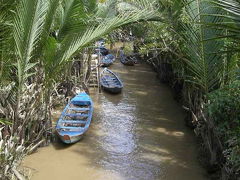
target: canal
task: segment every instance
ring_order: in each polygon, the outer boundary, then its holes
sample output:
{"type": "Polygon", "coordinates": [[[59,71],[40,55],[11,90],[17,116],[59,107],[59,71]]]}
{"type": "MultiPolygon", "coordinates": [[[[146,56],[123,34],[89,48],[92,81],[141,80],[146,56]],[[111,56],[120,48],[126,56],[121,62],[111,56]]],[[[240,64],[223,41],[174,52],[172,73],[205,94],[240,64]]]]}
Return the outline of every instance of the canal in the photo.
{"type": "MultiPolygon", "coordinates": [[[[133,67],[128,67],[116,62],[109,68],[117,73],[124,83],[124,88],[122,93],[118,95],[113,95],[102,92],[100,95],[91,91],[91,96],[94,101],[94,116],[90,128],[81,141],[72,145],[65,145],[60,142],[54,143],[47,147],[41,148],[35,153],[25,158],[23,165],[32,169],[32,180],[69,180],[143,180],[206,180],[207,178],[204,170],[199,164],[197,157],[197,149],[195,137],[191,130],[184,126],[184,113],[180,105],[174,101],[170,88],[160,83],[155,74],[149,66],[144,64],[138,64],[133,67]]],[[[60,115],[61,111],[55,113],[56,118],[60,115]]]]}

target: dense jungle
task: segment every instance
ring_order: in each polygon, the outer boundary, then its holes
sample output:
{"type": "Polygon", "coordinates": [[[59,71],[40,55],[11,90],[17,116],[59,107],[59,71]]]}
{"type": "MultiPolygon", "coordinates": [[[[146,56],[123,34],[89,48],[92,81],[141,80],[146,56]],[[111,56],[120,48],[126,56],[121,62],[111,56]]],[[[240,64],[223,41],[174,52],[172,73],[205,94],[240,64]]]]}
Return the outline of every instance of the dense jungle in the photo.
{"type": "MultiPolygon", "coordinates": [[[[239,0],[0,0],[0,179],[31,179],[31,171],[22,163],[25,158],[29,166],[34,166],[33,161],[41,165],[41,160],[51,154],[58,154],[73,160],[77,157],[69,152],[82,150],[92,152],[77,160],[86,164],[91,160],[82,174],[90,174],[82,179],[167,179],[194,179],[195,172],[197,179],[211,179],[238,180],[240,176],[240,85],[239,76],[240,4],[239,0]],[[77,93],[79,89],[88,93],[94,100],[93,122],[82,141],[71,146],[59,145],[55,132],[56,122],[65,106],[77,93]],[[135,58],[137,62],[134,67],[126,67],[116,61],[112,70],[118,73],[124,84],[122,95],[107,95],[99,88],[94,90],[89,85],[92,72],[91,59],[97,48],[96,41],[105,41],[107,49],[119,59],[123,50],[128,57],[135,58]],[[104,172],[88,170],[99,162],[104,172]],[[96,145],[100,142],[105,142],[106,149],[96,145]],[[115,134],[119,130],[126,133],[115,134]],[[44,155],[37,158],[38,153],[44,155]],[[106,146],[111,143],[115,146],[106,146]]],[[[82,176],[77,174],[70,167],[71,179],[77,179],[82,176]]],[[[48,173],[38,178],[52,179],[48,173]]],[[[61,167],[57,167],[56,171],[62,171],[61,167]]],[[[100,68],[98,63],[96,68],[100,68]]]]}

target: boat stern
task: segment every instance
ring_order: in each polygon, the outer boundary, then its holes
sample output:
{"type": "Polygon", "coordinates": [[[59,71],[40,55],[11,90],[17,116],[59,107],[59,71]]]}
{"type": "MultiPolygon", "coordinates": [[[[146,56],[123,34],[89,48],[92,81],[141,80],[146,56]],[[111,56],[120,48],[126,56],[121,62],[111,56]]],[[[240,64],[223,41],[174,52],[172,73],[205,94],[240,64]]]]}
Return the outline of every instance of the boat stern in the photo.
{"type": "Polygon", "coordinates": [[[68,133],[64,131],[58,130],[56,131],[58,136],[63,142],[67,144],[71,144],[76,142],[82,139],[84,133],[81,133],[77,132],[79,133],[68,132],[68,133]]]}

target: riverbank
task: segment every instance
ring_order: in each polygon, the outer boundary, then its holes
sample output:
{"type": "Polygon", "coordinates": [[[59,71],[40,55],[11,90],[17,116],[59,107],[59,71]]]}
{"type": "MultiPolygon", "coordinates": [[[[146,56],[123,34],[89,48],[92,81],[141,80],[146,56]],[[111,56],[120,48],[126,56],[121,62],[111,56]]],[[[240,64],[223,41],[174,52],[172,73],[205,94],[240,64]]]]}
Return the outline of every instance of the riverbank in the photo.
{"type": "Polygon", "coordinates": [[[176,103],[172,95],[170,88],[165,85],[160,84],[155,74],[148,65],[140,64],[134,67],[126,67],[119,63],[116,63],[110,68],[118,73],[124,84],[123,94],[113,95],[105,93],[97,94],[91,92],[94,102],[94,117],[91,125],[83,140],[73,145],[68,146],[58,142],[47,147],[41,148],[35,153],[27,157],[24,161],[24,166],[29,167],[33,170],[33,180],[52,179],[79,179],[80,176],[82,180],[96,179],[146,179],[150,180],[155,179],[172,180],[176,179],[193,180],[202,180],[207,179],[205,171],[199,164],[197,158],[197,148],[195,138],[193,134],[184,124],[184,118],[185,114],[180,105],[176,103]]]}
{"type": "Polygon", "coordinates": [[[234,120],[239,118],[239,112],[237,108],[239,103],[238,98],[240,82],[236,81],[217,90],[208,94],[208,96],[203,96],[208,98],[208,102],[204,102],[201,94],[198,90],[194,88],[190,90],[186,82],[174,72],[174,66],[171,61],[169,54],[160,54],[157,56],[151,56],[143,58],[148,62],[156,73],[159,81],[171,87],[176,101],[183,105],[183,106],[186,111],[185,124],[193,130],[197,138],[199,153],[199,160],[208,173],[210,179],[215,180],[223,179],[224,180],[235,180],[239,179],[239,161],[238,130],[239,122],[234,120]],[[229,108],[229,112],[225,110],[229,108]]]}

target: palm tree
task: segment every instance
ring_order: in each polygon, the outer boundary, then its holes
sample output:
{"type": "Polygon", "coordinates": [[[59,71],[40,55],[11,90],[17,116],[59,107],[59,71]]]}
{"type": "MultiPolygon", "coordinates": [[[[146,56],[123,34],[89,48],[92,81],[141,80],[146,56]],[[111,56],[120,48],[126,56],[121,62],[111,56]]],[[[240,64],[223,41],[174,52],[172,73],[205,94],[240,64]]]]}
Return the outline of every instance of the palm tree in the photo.
{"type": "MultiPolygon", "coordinates": [[[[170,39],[162,37],[167,43],[166,47],[169,52],[168,59],[171,59],[172,53],[177,60],[172,60],[173,73],[177,73],[176,78],[184,81],[183,89],[184,99],[184,104],[188,106],[189,113],[191,117],[190,121],[195,123],[196,127],[195,131],[201,136],[204,141],[206,149],[210,151],[210,164],[219,163],[219,152],[223,151],[221,143],[218,137],[213,123],[211,117],[205,118],[203,112],[203,107],[208,101],[208,94],[220,88],[225,84],[228,84],[237,79],[239,71],[239,60],[237,59],[239,50],[239,23],[240,5],[237,0],[206,0],[208,1],[194,0],[185,1],[178,1],[166,2],[162,1],[161,6],[161,13],[164,20],[161,24],[165,23],[165,30],[169,30],[170,39]],[[173,44],[173,41],[178,42],[173,44]]],[[[226,163],[230,164],[227,159],[226,163]]]]}
{"type": "Polygon", "coordinates": [[[141,20],[147,20],[155,16],[155,11],[153,7],[153,2],[149,2],[145,0],[141,0],[131,1],[131,10],[122,8],[120,12],[116,7],[120,4],[114,1],[111,3],[107,2],[98,6],[95,0],[84,1],[78,0],[31,0],[19,0],[16,7],[11,7],[11,10],[16,12],[9,18],[10,22],[7,27],[12,30],[1,36],[10,38],[4,45],[4,51],[1,52],[1,57],[9,57],[1,62],[12,62],[6,68],[10,73],[8,77],[3,77],[0,79],[8,79],[14,84],[10,90],[11,94],[6,102],[1,108],[6,119],[12,120],[12,133],[17,132],[21,138],[26,138],[31,142],[37,142],[42,139],[38,132],[47,136],[51,127],[49,119],[50,105],[50,100],[53,84],[57,81],[67,62],[71,61],[72,57],[100,37],[121,26],[141,20]],[[110,16],[104,16],[107,12],[107,10],[110,5],[113,10],[115,7],[115,13],[110,16]],[[97,9],[102,7],[105,6],[105,9],[97,9]],[[10,108],[13,111],[6,111],[10,108]],[[35,132],[31,136],[31,132],[35,132]]]}
{"type": "MultiPolygon", "coordinates": [[[[99,38],[105,35],[118,27],[141,20],[147,20],[155,16],[156,12],[154,6],[154,1],[140,0],[134,0],[126,4],[132,7],[129,9],[119,8],[119,1],[108,1],[98,5],[97,0],[90,0],[86,1],[78,0],[23,0],[15,1],[1,0],[0,23],[0,31],[1,47],[0,56],[1,60],[0,69],[0,100],[0,117],[4,117],[0,122],[4,122],[4,137],[8,134],[16,135],[19,144],[25,138],[25,146],[36,144],[35,148],[43,142],[48,142],[51,132],[51,119],[50,115],[51,103],[51,96],[54,84],[61,81],[62,73],[68,66],[64,66],[77,54],[83,49],[99,38]],[[107,13],[110,8],[114,11],[111,15],[107,13]]],[[[12,171],[10,167],[8,171],[12,171]]]]}

